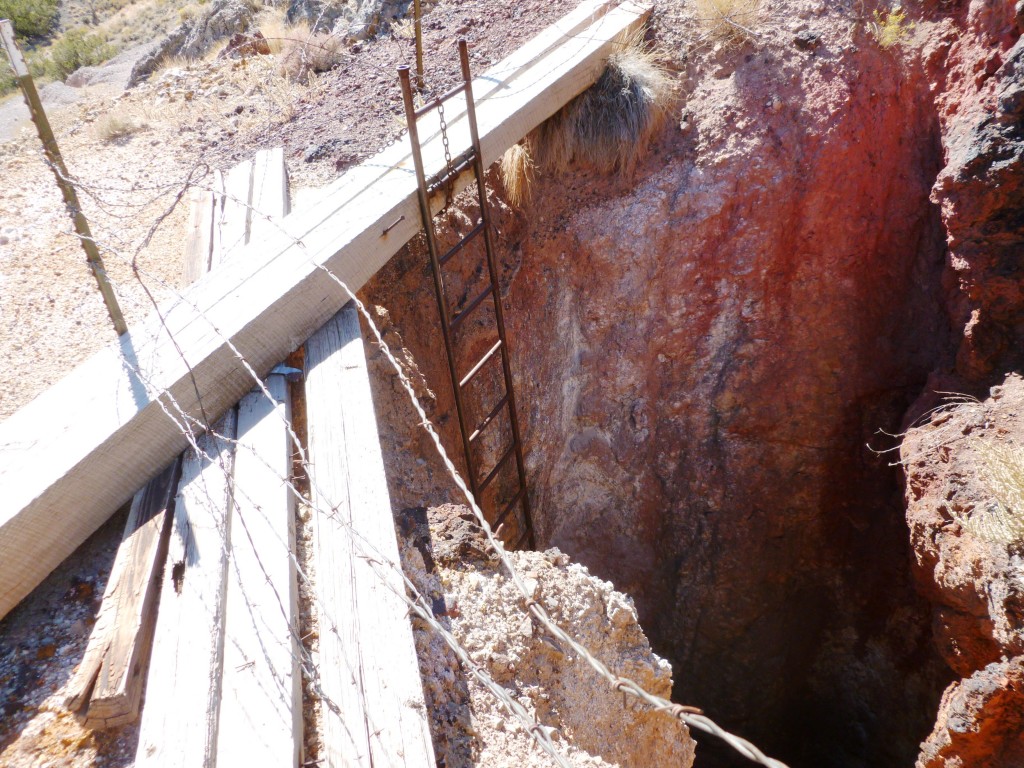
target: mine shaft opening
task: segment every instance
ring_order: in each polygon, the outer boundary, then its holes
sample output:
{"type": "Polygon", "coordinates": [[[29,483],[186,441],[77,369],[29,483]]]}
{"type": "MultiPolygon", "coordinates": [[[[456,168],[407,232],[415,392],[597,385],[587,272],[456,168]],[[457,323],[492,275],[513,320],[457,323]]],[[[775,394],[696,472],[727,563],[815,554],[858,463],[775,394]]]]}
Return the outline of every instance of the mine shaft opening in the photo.
{"type": "MultiPolygon", "coordinates": [[[[893,449],[911,406],[952,353],[943,290],[946,233],[927,193],[938,171],[938,142],[930,133],[918,158],[916,182],[882,214],[869,215],[870,197],[835,206],[856,209],[872,229],[862,245],[820,201],[801,199],[770,245],[743,265],[743,237],[721,237],[717,264],[666,237],[637,233],[629,243],[610,245],[609,222],[623,226],[615,203],[593,201],[593,213],[559,212],[554,195],[534,205],[550,212],[548,231],[571,230],[542,244],[515,241],[522,252],[509,298],[515,339],[550,338],[555,351],[520,354],[516,360],[532,411],[526,437],[541,547],[557,546],[633,596],[654,648],[674,664],[674,701],[703,707],[711,717],[793,767],[912,765],[951,676],[932,642],[930,608],[915,590],[899,467],[893,449]],[[542,309],[555,332],[521,319],[542,309]],[[678,294],[649,282],[652,275],[672,276],[678,294]],[[842,245],[828,243],[837,229],[842,245]],[[589,224],[598,234],[579,234],[589,224]]],[[[698,759],[703,766],[742,766],[750,763],[712,737],[699,737],[698,759]]]]}
{"type": "MultiPolygon", "coordinates": [[[[573,168],[542,175],[521,207],[492,197],[500,287],[506,312],[538,547],[557,547],[635,599],[642,624],[656,651],[673,663],[675,701],[700,707],[724,727],[794,767],[911,765],[934,722],[942,691],[952,677],[933,643],[930,608],[914,587],[900,469],[891,450],[932,373],[952,366],[955,323],[947,311],[950,278],[942,217],[929,197],[943,163],[935,106],[914,99],[879,57],[856,61],[872,73],[851,83],[851,108],[829,125],[828,139],[800,130],[789,137],[796,146],[757,134],[754,150],[704,162],[687,133],[666,130],[632,175],[573,168]]],[[[415,375],[448,445],[459,444],[423,243],[415,242],[388,265],[368,292],[417,364],[415,375]]],[[[442,473],[428,462],[408,467],[402,487],[391,487],[396,507],[423,502],[410,488],[431,487],[442,473]]],[[[438,219],[441,244],[449,248],[471,230],[478,214],[472,205],[455,205],[438,219]]],[[[744,766],[750,763],[711,737],[697,734],[700,766],[744,766]]],[[[470,301],[480,274],[453,263],[451,296],[470,301]]],[[[484,336],[467,325],[462,342],[478,356],[486,351],[484,336]]],[[[776,74],[771,60],[763,58],[765,77],[776,74]]]]}
{"type": "MultiPolygon", "coordinates": [[[[901,482],[893,448],[911,406],[928,385],[928,375],[951,355],[949,325],[941,300],[946,238],[937,211],[926,196],[938,162],[933,144],[918,187],[902,207],[899,231],[875,234],[875,249],[851,259],[832,249],[825,264],[795,263],[800,244],[781,235],[761,267],[742,267],[722,256],[695,264],[683,240],[653,235],[633,239],[610,255],[600,227],[623,226],[607,200],[592,196],[581,214],[571,194],[599,183],[588,175],[563,190],[538,188],[535,210],[545,210],[544,223],[505,208],[496,218],[502,274],[539,549],[556,546],[633,597],[652,646],[674,666],[674,701],[701,707],[718,723],[793,767],[912,765],[951,675],[933,646],[930,609],[914,588],[901,482]],[[675,276],[674,291],[637,278],[648,271],[675,276]],[[599,232],[588,244],[578,231],[592,222],[599,232]]],[[[435,304],[425,295],[425,248],[415,243],[389,265],[379,284],[387,290],[385,325],[426,330],[392,339],[409,350],[429,406],[450,446],[459,440],[442,357],[429,340],[438,338],[435,304]]],[[[417,485],[429,487],[431,464],[419,461],[391,489],[396,506],[415,506],[417,485]]],[[[710,736],[696,734],[701,766],[744,766],[750,763],[710,736]]],[[[454,240],[473,222],[475,212],[452,209],[444,236],[454,240]]],[[[452,278],[460,293],[471,296],[475,273],[452,278]]],[[[471,331],[464,343],[483,348],[471,331]]]]}

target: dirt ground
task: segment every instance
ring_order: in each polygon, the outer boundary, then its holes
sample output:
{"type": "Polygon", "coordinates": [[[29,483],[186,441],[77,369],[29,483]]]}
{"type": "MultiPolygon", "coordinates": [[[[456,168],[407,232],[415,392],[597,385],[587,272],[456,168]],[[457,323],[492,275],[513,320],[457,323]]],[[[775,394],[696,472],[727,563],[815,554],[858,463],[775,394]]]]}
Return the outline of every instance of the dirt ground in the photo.
{"type": "MultiPolygon", "coordinates": [[[[284,146],[293,189],[321,186],[385,146],[400,134],[402,109],[396,67],[413,62],[413,40],[385,34],[375,41],[352,46],[340,67],[303,86],[287,82],[278,75],[273,57],[220,61],[170,68],[132,91],[112,95],[109,85],[87,86],[77,103],[53,109],[50,118],[94,233],[104,250],[107,267],[129,324],[139,321],[181,287],[181,233],[187,213],[183,200],[186,185],[208,186],[212,170],[229,167],[263,148],[284,146]],[[114,120],[131,126],[123,136],[109,137],[114,120]]],[[[115,336],[35,138],[26,126],[14,140],[0,144],[0,172],[5,182],[0,201],[0,339],[7,363],[0,375],[0,419],[10,415],[115,336]]],[[[440,90],[454,82],[458,66],[454,42],[462,35],[471,43],[471,64],[479,71],[496,62],[573,6],[572,2],[506,4],[490,1],[466,3],[442,2],[426,15],[424,35],[428,86],[440,90]]]]}

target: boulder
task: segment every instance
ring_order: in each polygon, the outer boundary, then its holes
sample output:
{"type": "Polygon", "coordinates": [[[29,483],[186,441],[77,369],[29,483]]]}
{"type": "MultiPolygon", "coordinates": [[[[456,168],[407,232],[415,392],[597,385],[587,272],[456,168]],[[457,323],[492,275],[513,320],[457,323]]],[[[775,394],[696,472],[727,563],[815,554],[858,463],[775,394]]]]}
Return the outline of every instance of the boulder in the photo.
{"type": "Polygon", "coordinates": [[[133,86],[144,80],[168,58],[174,56],[196,59],[206,54],[215,42],[234,34],[246,32],[252,25],[255,14],[253,4],[244,0],[213,0],[200,15],[187,20],[153,47],[151,51],[136,62],[129,77],[128,86],[133,86]]]}
{"type": "Polygon", "coordinates": [[[341,35],[349,40],[364,40],[376,34],[383,23],[406,16],[411,4],[411,0],[291,0],[286,15],[288,22],[293,24],[302,21],[308,23],[313,31],[329,31],[341,35]]]}

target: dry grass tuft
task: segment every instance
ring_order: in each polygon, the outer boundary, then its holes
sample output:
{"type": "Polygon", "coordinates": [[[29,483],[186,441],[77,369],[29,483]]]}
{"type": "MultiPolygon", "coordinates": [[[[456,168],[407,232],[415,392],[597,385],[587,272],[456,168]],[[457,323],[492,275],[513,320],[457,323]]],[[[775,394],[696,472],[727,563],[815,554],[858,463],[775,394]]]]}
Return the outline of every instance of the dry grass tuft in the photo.
{"type": "Polygon", "coordinates": [[[281,54],[287,44],[294,41],[304,41],[310,37],[309,25],[301,22],[293,25],[287,22],[282,9],[267,9],[258,19],[256,26],[263,34],[267,41],[272,54],[276,56],[281,54]]]}
{"type": "Polygon", "coordinates": [[[669,112],[675,90],[673,80],[661,62],[661,57],[639,37],[634,37],[609,58],[608,65],[595,85],[572,101],[539,128],[530,141],[538,167],[543,170],[562,171],[575,164],[593,168],[603,172],[631,173],[669,112]]]}
{"type": "Polygon", "coordinates": [[[284,41],[279,59],[278,69],[280,74],[288,80],[302,84],[307,84],[311,74],[326,72],[340,65],[347,54],[342,37],[320,33],[314,33],[302,39],[289,39],[284,41]]]}
{"type": "Polygon", "coordinates": [[[148,126],[144,122],[117,112],[108,112],[95,122],[94,131],[97,139],[105,143],[116,143],[123,142],[133,135],[145,129],[148,126]]]}
{"type": "Polygon", "coordinates": [[[531,151],[528,140],[509,148],[502,156],[499,167],[507,198],[510,204],[516,207],[520,207],[528,201],[535,170],[531,151]]]}
{"type": "Polygon", "coordinates": [[[411,40],[415,40],[415,21],[410,14],[409,17],[395,20],[390,23],[390,29],[392,34],[396,39],[411,40]]]}
{"type": "Polygon", "coordinates": [[[694,7],[698,20],[711,36],[726,42],[740,42],[758,37],[756,30],[761,10],[761,0],[693,0],[694,7]]]}
{"type": "Polygon", "coordinates": [[[982,444],[977,448],[985,471],[983,481],[992,496],[992,501],[983,507],[974,509],[969,515],[957,516],[957,522],[967,531],[984,540],[1006,545],[1024,542],[1024,454],[1013,446],[982,444]]]}

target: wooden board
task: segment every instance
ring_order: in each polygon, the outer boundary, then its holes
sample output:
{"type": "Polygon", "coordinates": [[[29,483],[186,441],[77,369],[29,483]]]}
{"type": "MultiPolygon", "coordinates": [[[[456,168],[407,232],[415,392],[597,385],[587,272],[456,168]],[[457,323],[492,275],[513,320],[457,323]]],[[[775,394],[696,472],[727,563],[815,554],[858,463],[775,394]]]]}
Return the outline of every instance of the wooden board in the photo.
{"type": "MultiPolygon", "coordinates": [[[[296,765],[302,748],[301,691],[298,661],[294,496],[289,484],[293,448],[288,428],[291,419],[288,386],[283,375],[270,375],[264,384],[273,401],[257,388],[240,401],[234,477],[234,512],[231,529],[231,559],[228,570],[225,648],[217,746],[218,765],[296,765]]],[[[277,228],[288,209],[287,176],[282,149],[258,152],[253,163],[249,216],[249,240],[262,237],[277,228]]]]}
{"type": "Polygon", "coordinates": [[[190,285],[210,269],[210,253],[213,231],[214,211],[213,192],[208,190],[192,189],[190,193],[190,210],[183,266],[183,280],[185,285],[190,285]]]}
{"type": "Polygon", "coordinates": [[[373,562],[398,564],[398,549],[357,313],[351,303],[306,342],[306,398],[318,614],[320,688],[323,693],[321,765],[329,768],[385,766],[431,766],[435,764],[408,610],[400,596],[405,591],[399,572],[385,567],[375,568],[373,562]]]}
{"type": "Polygon", "coordinates": [[[106,727],[108,718],[115,720],[108,725],[120,724],[125,714],[137,715],[141,681],[137,673],[145,667],[149,649],[146,629],[155,615],[152,598],[154,585],[166,551],[169,530],[167,510],[174,495],[181,463],[177,460],[135,496],[127,519],[123,538],[106,585],[100,610],[82,661],[68,686],[65,702],[73,710],[82,709],[92,697],[108,704],[100,704],[99,712],[89,711],[89,727],[106,727]]]}
{"type": "MultiPolygon", "coordinates": [[[[354,171],[354,182],[336,185],[316,206],[285,218],[281,230],[247,246],[244,258],[231,259],[218,267],[160,313],[78,367],[69,376],[0,425],[0,616],[4,615],[134,492],[187,445],[178,410],[194,416],[204,412],[212,418],[238,401],[253,382],[242,357],[260,377],[331,317],[347,299],[325,269],[337,275],[356,291],[420,228],[415,181],[409,151],[397,144],[354,171]],[[383,175],[364,185],[368,168],[383,175]]],[[[488,164],[596,79],[617,41],[642,25],[648,10],[623,4],[537,59],[521,51],[514,55],[533,63],[509,75],[504,63],[477,79],[479,92],[491,95],[477,104],[484,164],[488,164]]],[[[443,166],[442,142],[434,136],[423,149],[428,173],[443,166]]],[[[462,121],[450,114],[454,136],[462,121]]]]}
{"type": "Polygon", "coordinates": [[[251,218],[254,162],[248,159],[233,167],[224,176],[222,193],[215,193],[214,207],[216,215],[214,227],[214,242],[211,261],[211,269],[240,253],[248,241],[251,218]]]}
{"type": "Polygon", "coordinates": [[[259,242],[281,228],[281,220],[290,212],[287,170],[282,147],[257,152],[254,161],[251,197],[251,207],[250,224],[247,242],[259,242]]]}
{"type": "Polygon", "coordinates": [[[124,540],[118,556],[126,564],[114,608],[114,630],[91,696],[86,721],[87,727],[98,728],[116,727],[134,721],[138,715],[156,619],[156,600],[169,541],[171,506],[182,462],[176,460],[173,465],[136,496],[132,509],[140,508],[136,530],[124,540]]]}
{"type": "Polygon", "coordinates": [[[199,437],[200,452],[190,449],[183,458],[181,480],[176,498],[169,549],[160,592],[158,613],[135,763],[136,768],[204,768],[214,764],[223,646],[224,589],[227,573],[227,549],[230,532],[231,492],[230,486],[236,419],[233,409],[215,426],[214,433],[199,437]]]}
{"type": "Polygon", "coordinates": [[[283,375],[271,375],[265,383],[273,401],[257,389],[239,403],[238,432],[234,477],[234,512],[231,527],[231,558],[228,570],[224,658],[216,759],[220,766],[297,766],[302,741],[301,694],[298,660],[297,588],[295,562],[294,497],[289,484],[292,444],[286,426],[290,421],[288,386],[283,375]]]}

